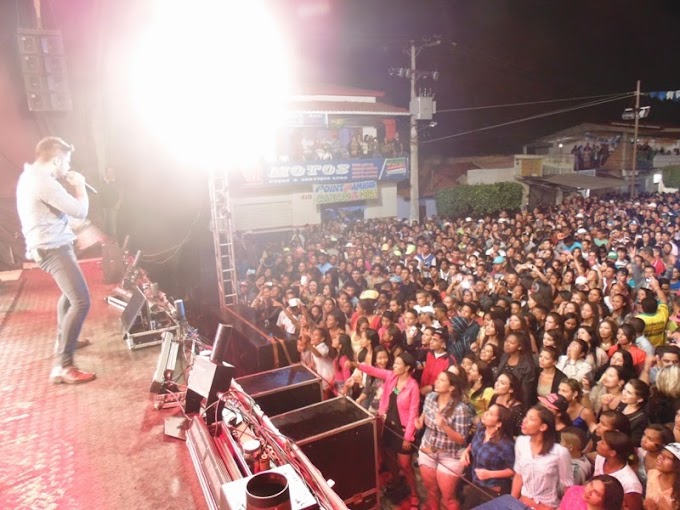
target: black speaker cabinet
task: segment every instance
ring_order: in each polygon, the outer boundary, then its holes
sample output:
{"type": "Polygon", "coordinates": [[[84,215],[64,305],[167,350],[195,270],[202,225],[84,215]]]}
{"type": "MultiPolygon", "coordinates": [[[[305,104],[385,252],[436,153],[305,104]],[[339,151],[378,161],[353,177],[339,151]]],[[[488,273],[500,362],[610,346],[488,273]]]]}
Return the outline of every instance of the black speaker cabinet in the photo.
{"type": "Polygon", "coordinates": [[[303,365],[297,364],[235,379],[243,390],[254,399],[266,415],[271,417],[323,401],[322,384],[319,376],[303,365]]]}
{"type": "Polygon", "coordinates": [[[296,345],[297,339],[285,340],[279,340],[275,338],[258,334],[246,334],[238,329],[239,325],[234,323],[234,329],[227,357],[229,362],[235,365],[239,376],[249,375],[290,365],[299,361],[299,356],[296,345]],[[290,356],[291,363],[287,362],[290,356]]]}
{"type": "Polygon", "coordinates": [[[29,111],[70,111],[72,107],[72,99],[68,82],[68,73],[61,32],[57,30],[41,30],[18,28],[17,43],[29,111]]]}
{"type": "Polygon", "coordinates": [[[281,433],[293,439],[310,460],[321,472],[325,479],[335,480],[334,490],[351,510],[379,509],[377,432],[375,418],[353,401],[345,397],[338,397],[273,417],[271,420],[281,433]]]}

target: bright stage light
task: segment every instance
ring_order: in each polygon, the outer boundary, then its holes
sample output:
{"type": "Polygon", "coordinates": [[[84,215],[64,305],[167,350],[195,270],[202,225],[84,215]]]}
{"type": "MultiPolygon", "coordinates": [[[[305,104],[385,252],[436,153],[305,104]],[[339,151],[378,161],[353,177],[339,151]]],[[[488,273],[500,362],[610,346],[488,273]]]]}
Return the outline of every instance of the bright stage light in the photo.
{"type": "Polygon", "coordinates": [[[134,50],[132,73],[132,92],[136,107],[143,115],[143,122],[167,143],[167,147],[183,160],[214,164],[247,165],[273,156],[276,130],[282,120],[289,95],[289,63],[285,42],[264,0],[201,0],[189,2],[185,0],[156,0],[153,20],[141,42],[134,50]]]}

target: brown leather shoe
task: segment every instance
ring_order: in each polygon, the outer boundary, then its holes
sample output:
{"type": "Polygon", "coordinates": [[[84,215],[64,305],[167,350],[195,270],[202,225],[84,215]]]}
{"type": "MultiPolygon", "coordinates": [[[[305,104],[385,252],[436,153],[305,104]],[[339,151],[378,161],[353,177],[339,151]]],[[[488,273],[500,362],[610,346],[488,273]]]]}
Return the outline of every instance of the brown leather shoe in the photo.
{"type": "Polygon", "coordinates": [[[60,372],[57,370],[52,372],[50,379],[54,384],[64,383],[67,384],[79,384],[89,382],[96,378],[96,374],[94,373],[83,371],[74,366],[63,368],[60,372]]]}
{"type": "Polygon", "coordinates": [[[91,345],[91,341],[88,339],[83,339],[77,341],[76,349],[78,349],[91,345]]]}

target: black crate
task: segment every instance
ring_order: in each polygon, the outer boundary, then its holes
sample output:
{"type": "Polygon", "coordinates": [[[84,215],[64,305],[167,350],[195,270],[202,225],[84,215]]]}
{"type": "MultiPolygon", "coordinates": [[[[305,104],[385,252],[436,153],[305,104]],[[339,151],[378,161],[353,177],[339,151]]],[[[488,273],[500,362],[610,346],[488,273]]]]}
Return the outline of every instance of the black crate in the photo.
{"type": "Polygon", "coordinates": [[[265,414],[271,417],[314,404],[322,401],[322,384],[319,376],[303,365],[297,364],[242,377],[235,379],[243,390],[257,402],[265,414]]]}
{"type": "Polygon", "coordinates": [[[353,401],[345,397],[339,397],[273,417],[272,422],[281,433],[293,439],[326,479],[332,479],[335,483],[333,488],[351,510],[379,509],[377,435],[375,418],[353,401]]]}

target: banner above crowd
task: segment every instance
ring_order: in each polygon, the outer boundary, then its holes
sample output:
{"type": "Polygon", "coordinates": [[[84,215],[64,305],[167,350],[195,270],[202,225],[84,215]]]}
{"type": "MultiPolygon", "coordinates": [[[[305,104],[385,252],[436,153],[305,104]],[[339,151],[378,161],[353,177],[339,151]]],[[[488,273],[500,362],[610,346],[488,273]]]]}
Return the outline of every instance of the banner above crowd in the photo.
{"type": "Polygon", "coordinates": [[[335,184],[315,184],[313,187],[313,200],[316,205],[374,199],[378,198],[378,188],[377,181],[365,181],[358,182],[335,184]]]}
{"type": "MultiPolygon", "coordinates": [[[[349,182],[363,180],[377,180],[400,181],[409,178],[408,157],[399,157],[395,158],[354,159],[342,160],[332,160],[295,164],[275,164],[265,167],[262,184],[293,184],[308,183],[349,182]]],[[[256,183],[251,180],[251,185],[256,183]]]]}

